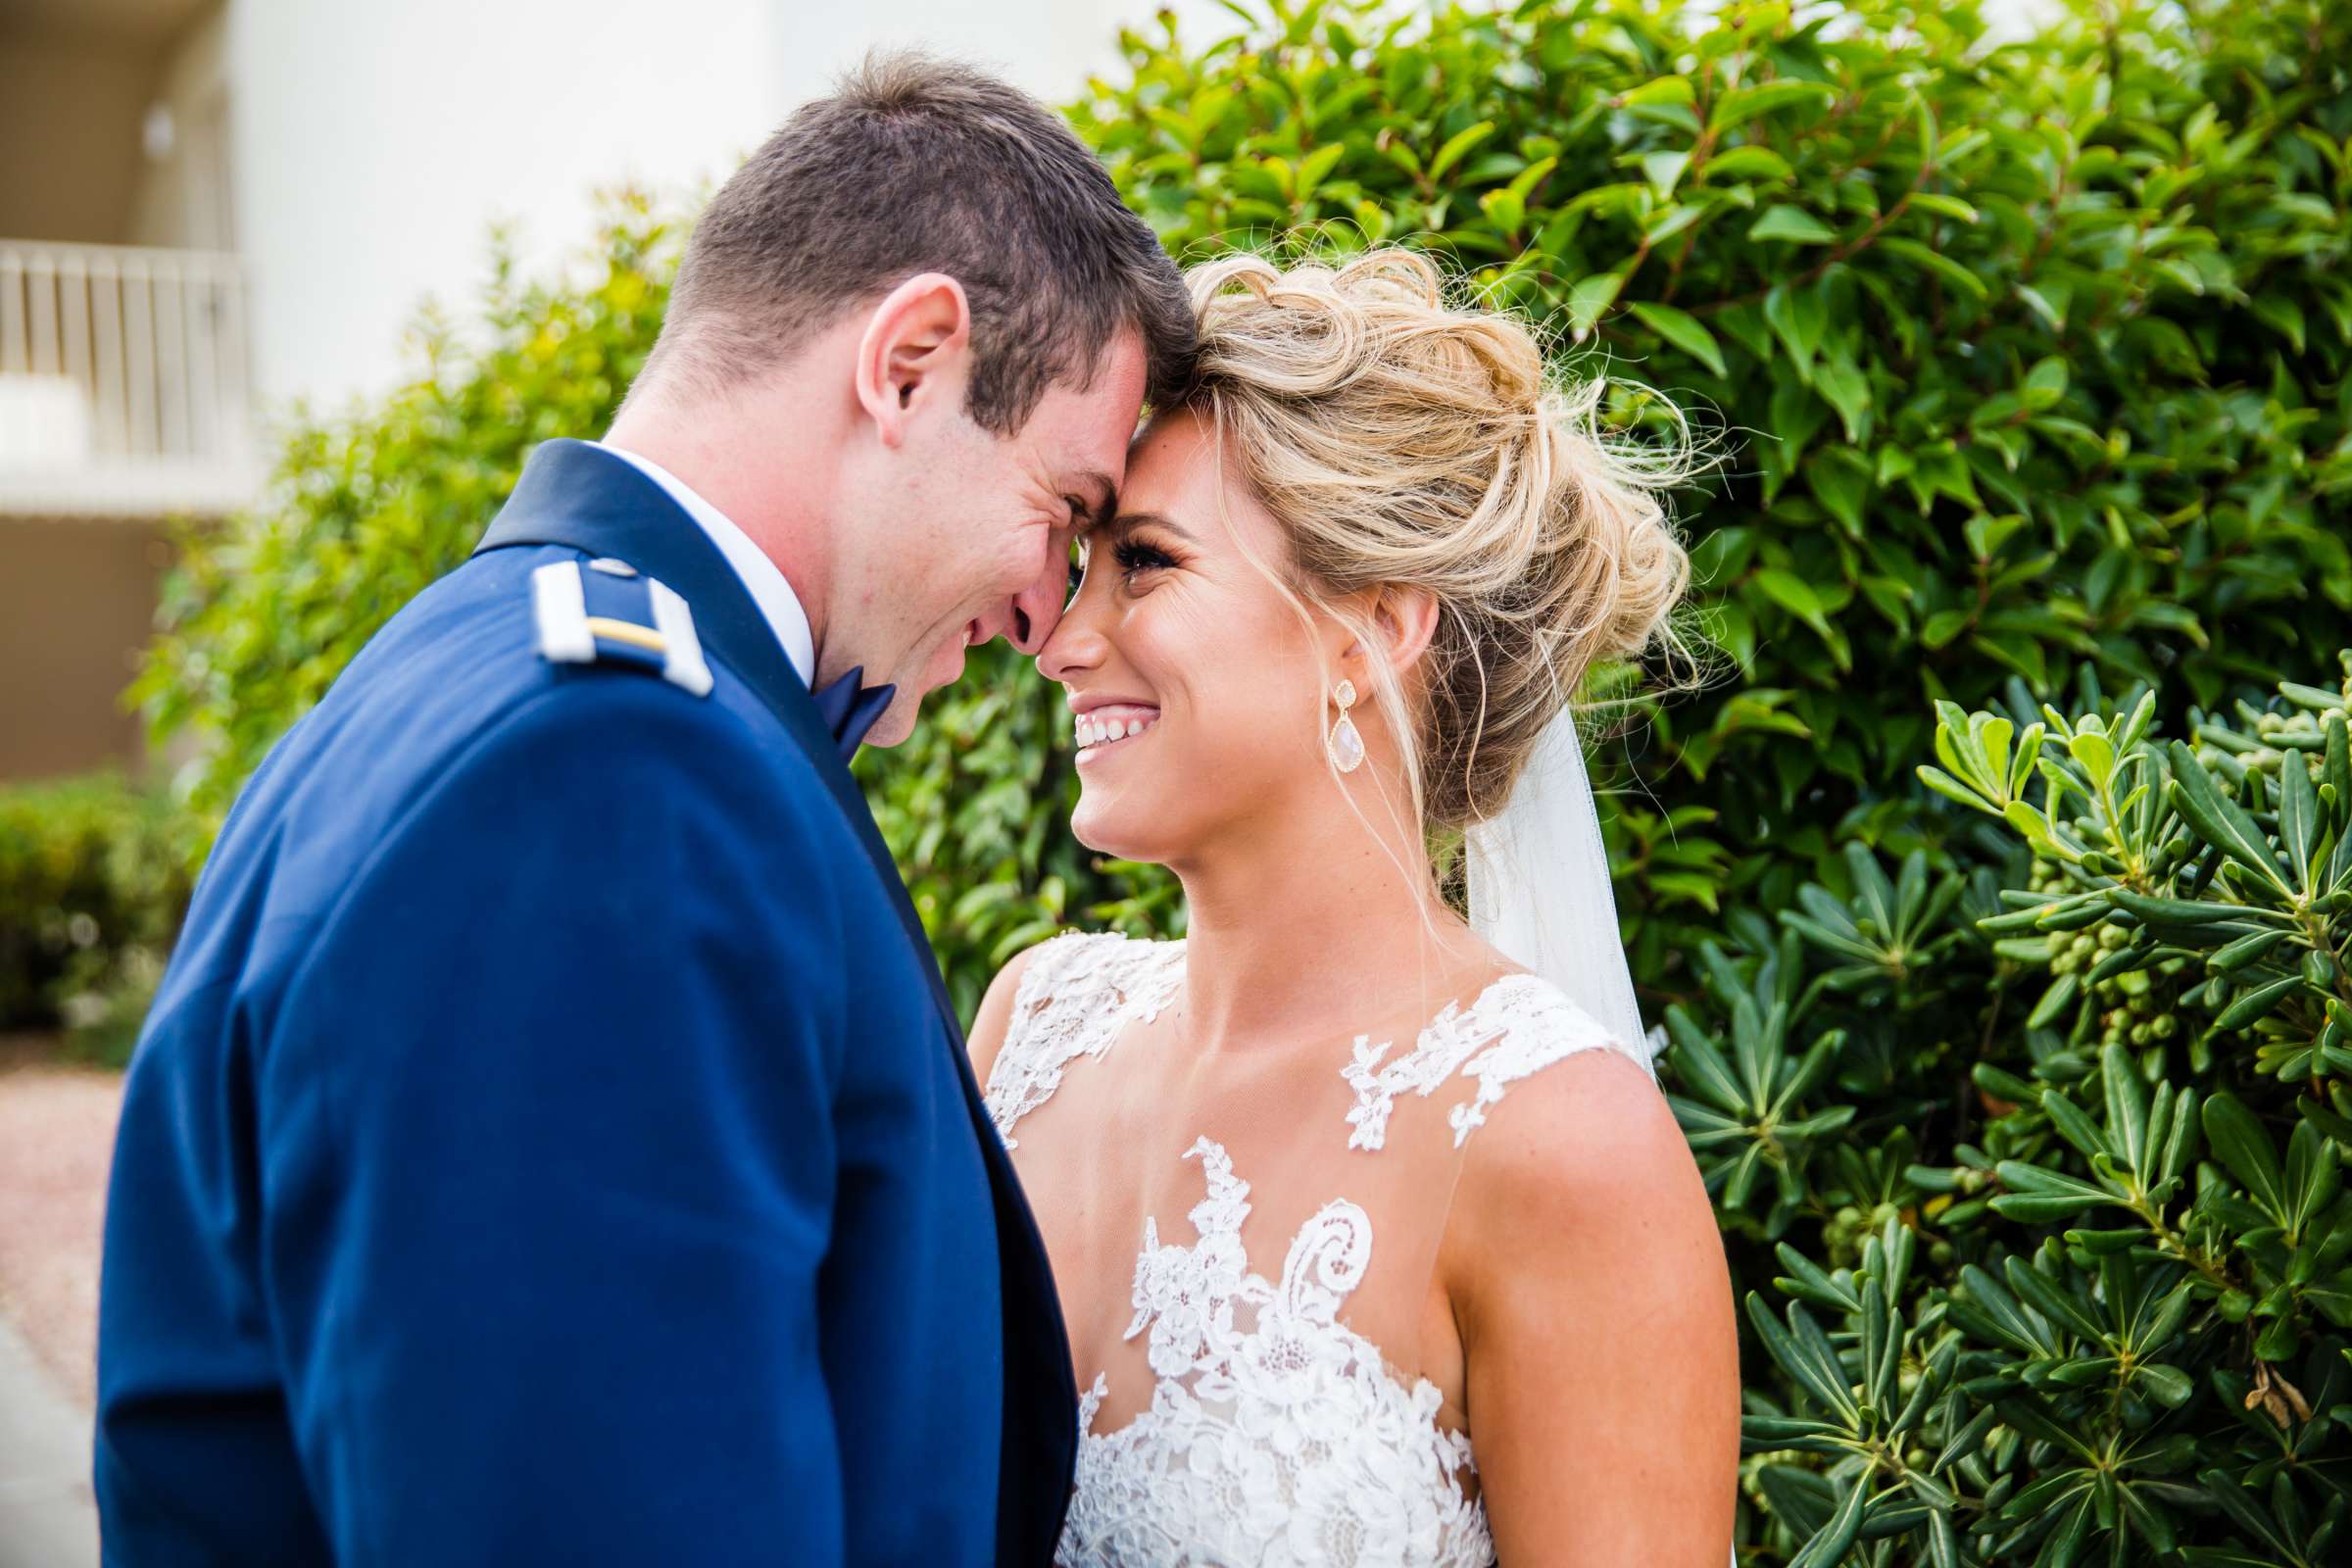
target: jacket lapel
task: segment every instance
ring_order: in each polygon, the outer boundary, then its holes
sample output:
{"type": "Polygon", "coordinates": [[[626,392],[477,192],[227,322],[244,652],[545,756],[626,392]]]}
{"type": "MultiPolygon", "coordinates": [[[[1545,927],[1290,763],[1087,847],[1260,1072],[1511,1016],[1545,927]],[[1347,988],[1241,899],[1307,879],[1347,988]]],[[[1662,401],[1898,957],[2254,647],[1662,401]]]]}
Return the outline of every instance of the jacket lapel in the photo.
{"type": "Polygon", "coordinates": [[[863,797],[808,691],[747,589],[699,525],[636,466],[587,442],[558,438],[540,445],[475,553],[524,546],[559,546],[623,561],[664,583],[688,601],[706,655],[732,669],[774,714],[823,781],[876,870],[920,963],[949,1040],[989,1175],[997,1217],[1004,1279],[1004,1410],[1000,1486],[998,1559],[1001,1563],[1048,1562],[1060,1533],[1075,1462],[1077,1391],[1059,1302],[1039,1232],[972,1073],[960,1029],[923,927],[863,797]]]}

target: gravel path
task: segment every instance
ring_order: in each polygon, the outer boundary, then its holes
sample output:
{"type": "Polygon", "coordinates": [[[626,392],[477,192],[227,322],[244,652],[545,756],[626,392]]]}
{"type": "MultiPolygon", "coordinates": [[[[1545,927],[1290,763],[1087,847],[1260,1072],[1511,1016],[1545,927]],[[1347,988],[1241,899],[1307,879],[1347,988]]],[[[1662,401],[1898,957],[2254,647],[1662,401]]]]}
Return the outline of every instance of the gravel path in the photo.
{"type": "Polygon", "coordinates": [[[122,1081],[118,1072],[54,1064],[35,1041],[0,1039],[0,1313],[5,1315],[63,1393],[84,1408],[95,1402],[95,1320],[105,1190],[122,1081]]]}
{"type": "Polygon", "coordinates": [[[106,1181],[121,1096],[121,1074],[54,1064],[49,1042],[0,1037],[0,1568],[95,1568],[99,1556],[94,1503],[89,1485],[97,1292],[106,1181]]]}

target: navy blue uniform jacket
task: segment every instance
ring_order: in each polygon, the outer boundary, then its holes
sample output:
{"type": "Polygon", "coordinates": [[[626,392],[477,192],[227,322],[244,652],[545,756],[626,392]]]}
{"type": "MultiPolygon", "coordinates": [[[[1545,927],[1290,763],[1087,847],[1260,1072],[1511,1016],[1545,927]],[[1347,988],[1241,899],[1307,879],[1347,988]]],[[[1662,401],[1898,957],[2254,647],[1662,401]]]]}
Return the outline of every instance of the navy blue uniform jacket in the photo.
{"type": "Polygon", "coordinates": [[[1037,1233],[979,1098],[921,927],[831,735],[749,595],[697,525],[636,468],[591,445],[555,441],[536,454],[477,556],[399,612],[255,774],[220,836],[129,1074],[113,1174],[102,1279],[96,1481],[108,1562],[121,1565],[960,1564],[1046,1562],[1069,1497],[1076,1399],[1056,1300],[1037,1233]],[[664,582],[690,605],[714,686],[700,696],[648,667],[548,662],[535,642],[532,568],[610,556],[664,582]]]}

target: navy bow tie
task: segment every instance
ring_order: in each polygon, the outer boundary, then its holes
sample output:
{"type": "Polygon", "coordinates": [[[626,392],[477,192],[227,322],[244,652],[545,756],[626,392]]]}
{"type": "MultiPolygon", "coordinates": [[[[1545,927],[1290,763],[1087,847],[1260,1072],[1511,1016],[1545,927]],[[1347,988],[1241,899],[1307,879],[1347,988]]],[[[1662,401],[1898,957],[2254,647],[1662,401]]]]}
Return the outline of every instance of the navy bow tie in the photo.
{"type": "Polygon", "coordinates": [[[862,666],[858,666],[810,694],[823,720],[835,738],[845,763],[853,758],[864,736],[895,697],[895,684],[866,688],[861,686],[862,666]]]}

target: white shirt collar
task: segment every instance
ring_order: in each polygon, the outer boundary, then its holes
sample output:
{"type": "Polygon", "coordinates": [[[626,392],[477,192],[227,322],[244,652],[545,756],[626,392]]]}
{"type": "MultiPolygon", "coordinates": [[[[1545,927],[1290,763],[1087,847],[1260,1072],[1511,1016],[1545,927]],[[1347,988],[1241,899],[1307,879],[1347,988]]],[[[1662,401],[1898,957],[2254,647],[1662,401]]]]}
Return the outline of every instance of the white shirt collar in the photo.
{"type": "Polygon", "coordinates": [[[815,665],[812,632],[805,610],[781,568],[731,520],[682,481],[647,458],[601,440],[594,444],[631,464],[663,490],[709,536],[738,576],[805,684],[812,684],[815,665]]]}

